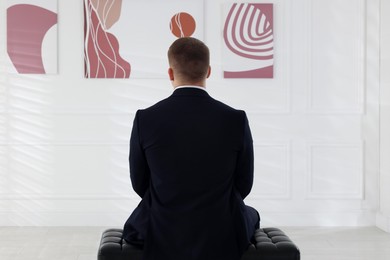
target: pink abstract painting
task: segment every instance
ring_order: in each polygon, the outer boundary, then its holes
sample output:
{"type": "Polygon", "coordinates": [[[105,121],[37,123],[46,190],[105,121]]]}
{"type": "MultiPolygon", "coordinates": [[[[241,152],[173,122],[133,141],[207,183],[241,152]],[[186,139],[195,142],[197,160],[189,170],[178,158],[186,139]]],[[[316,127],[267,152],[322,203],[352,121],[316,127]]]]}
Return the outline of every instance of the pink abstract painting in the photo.
{"type": "MultiPolygon", "coordinates": [[[[38,74],[57,73],[57,68],[56,59],[57,55],[56,36],[54,42],[51,44],[52,50],[43,49],[43,43],[48,32],[53,26],[57,24],[57,13],[40,6],[29,4],[10,4],[7,10],[7,52],[14,67],[17,72],[23,74],[38,74]],[[55,56],[55,62],[50,66],[45,66],[43,55],[43,52],[48,52],[50,56],[55,56]]],[[[44,46],[50,46],[50,43],[44,46]]]]}
{"type": "Polygon", "coordinates": [[[224,78],[273,78],[274,58],[273,16],[273,4],[253,3],[234,3],[225,5],[225,20],[223,32],[223,38],[224,42],[223,49],[223,62],[224,78]]]}
{"type": "Polygon", "coordinates": [[[90,78],[166,78],[168,66],[166,58],[167,51],[171,43],[179,37],[190,36],[203,39],[203,28],[204,0],[185,1],[181,0],[150,0],[146,1],[134,0],[83,0],[85,13],[84,34],[85,77],[90,78]]]}
{"type": "Polygon", "coordinates": [[[84,0],[84,15],[85,21],[84,26],[84,66],[85,78],[130,78],[131,67],[129,62],[122,58],[119,52],[120,47],[119,42],[114,34],[107,32],[120,18],[122,7],[122,0],[107,0],[103,1],[99,0],[84,0]]]}

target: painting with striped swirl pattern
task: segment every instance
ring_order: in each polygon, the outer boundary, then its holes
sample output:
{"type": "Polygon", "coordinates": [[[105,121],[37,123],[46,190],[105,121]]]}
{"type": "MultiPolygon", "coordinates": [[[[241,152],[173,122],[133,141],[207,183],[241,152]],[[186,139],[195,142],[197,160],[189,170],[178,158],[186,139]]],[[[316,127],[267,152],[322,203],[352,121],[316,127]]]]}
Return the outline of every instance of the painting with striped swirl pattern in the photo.
{"type": "Polygon", "coordinates": [[[274,62],[273,10],[273,4],[255,3],[234,3],[224,5],[224,14],[225,16],[223,32],[223,62],[224,78],[273,78],[274,62]]]}

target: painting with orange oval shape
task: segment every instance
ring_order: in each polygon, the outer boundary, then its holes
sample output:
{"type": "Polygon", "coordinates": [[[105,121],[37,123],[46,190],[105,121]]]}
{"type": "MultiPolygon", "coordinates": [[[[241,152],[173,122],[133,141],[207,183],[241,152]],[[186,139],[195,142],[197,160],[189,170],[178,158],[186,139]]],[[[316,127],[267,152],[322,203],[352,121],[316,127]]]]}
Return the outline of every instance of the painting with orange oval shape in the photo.
{"type": "Polygon", "coordinates": [[[181,12],[176,14],[171,18],[170,25],[170,29],[173,35],[174,35],[179,38],[184,37],[191,37],[195,31],[196,27],[196,23],[194,18],[189,14],[185,12],[181,12]]]}

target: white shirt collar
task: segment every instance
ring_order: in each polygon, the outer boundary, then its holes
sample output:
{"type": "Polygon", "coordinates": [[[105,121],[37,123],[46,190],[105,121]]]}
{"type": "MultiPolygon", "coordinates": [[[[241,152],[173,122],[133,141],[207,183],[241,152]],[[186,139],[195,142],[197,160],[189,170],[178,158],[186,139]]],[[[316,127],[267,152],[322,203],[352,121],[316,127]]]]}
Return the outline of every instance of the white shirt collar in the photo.
{"type": "Polygon", "coordinates": [[[181,85],[183,86],[179,86],[174,89],[174,90],[186,88],[193,88],[200,89],[207,92],[206,88],[204,87],[197,86],[191,85],[181,85]]]}

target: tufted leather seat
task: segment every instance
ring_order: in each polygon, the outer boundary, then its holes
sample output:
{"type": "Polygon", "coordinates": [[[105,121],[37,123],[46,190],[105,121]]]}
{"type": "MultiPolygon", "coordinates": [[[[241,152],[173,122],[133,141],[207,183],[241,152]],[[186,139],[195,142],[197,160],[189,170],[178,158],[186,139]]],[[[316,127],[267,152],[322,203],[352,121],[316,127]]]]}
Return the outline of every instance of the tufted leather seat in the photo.
{"type": "MultiPolygon", "coordinates": [[[[296,245],[294,244],[284,232],[277,228],[263,228],[256,230],[254,235],[253,242],[249,247],[240,260],[300,260],[300,252],[296,245]]],[[[142,247],[135,246],[127,243],[122,238],[122,229],[109,229],[103,232],[98,252],[98,260],[142,260],[142,247]]]]}

